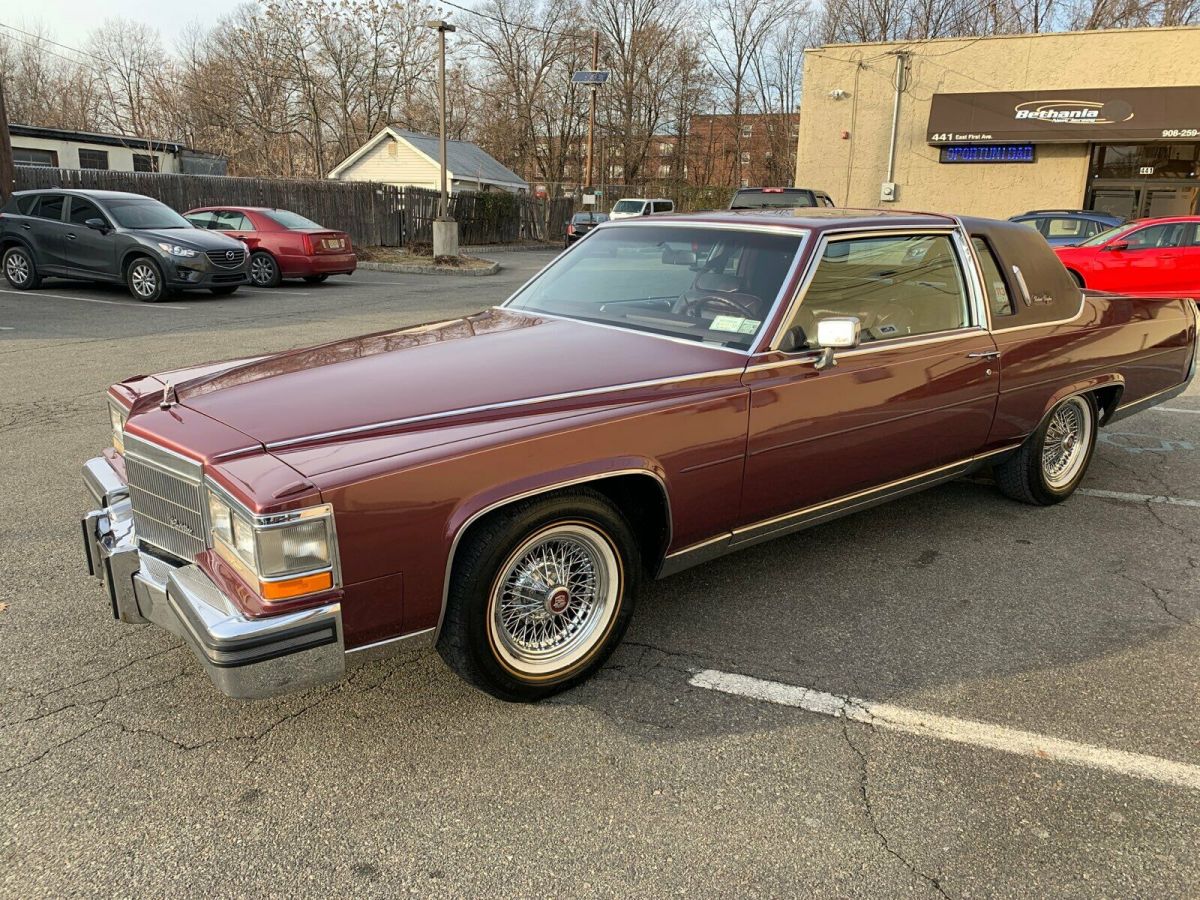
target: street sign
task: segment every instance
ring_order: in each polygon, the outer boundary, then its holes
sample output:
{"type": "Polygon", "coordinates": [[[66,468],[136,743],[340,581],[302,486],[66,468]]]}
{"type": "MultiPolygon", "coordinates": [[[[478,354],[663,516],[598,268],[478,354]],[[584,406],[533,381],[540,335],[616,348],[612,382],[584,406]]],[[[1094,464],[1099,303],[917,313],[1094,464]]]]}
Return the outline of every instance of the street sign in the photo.
{"type": "Polygon", "coordinates": [[[577,71],[572,74],[572,82],[578,84],[601,85],[605,84],[609,78],[610,71],[577,71]]]}

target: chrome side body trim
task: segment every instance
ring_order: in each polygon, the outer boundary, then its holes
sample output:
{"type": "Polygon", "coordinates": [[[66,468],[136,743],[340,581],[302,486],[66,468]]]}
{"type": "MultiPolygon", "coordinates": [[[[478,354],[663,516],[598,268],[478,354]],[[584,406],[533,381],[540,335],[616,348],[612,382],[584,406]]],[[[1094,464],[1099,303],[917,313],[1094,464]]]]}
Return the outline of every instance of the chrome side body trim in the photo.
{"type": "Polygon", "coordinates": [[[429,628],[422,630],[383,640],[346,650],[346,667],[363,665],[368,662],[400,655],[414,654],[433,648],[435,642],[434,637],[436,629],[429,628]]]}
{"type": "MultiPolygon", "coordinates": [[[[849,358],[876,353],[899,348],[906,348],[943,343],[989,333],[978,325],[952,331],[935,333],[927,336],[914,338],[897,338],[884,341],[872,342],[868,345],[849,350],[838,351],[836,355],[837,359],[849,358]]],[[[761,371],[801,364],[811,364],[816,362],[821,351],[808,350],[774,362],[753,364],[747,367],[746,373],[761,371]]]]}
{"type": "Polygon", "coordinates": [[[458,528],[453,537],[446,563],[441,607],[431,643],[436,644],[441,632],[447,608],[449,591],[455,556],[460,542],[473,523],[489,513],[522,500],[570,487],[627,475],[649,476],[655,480],[661,489],[665,506],[668,532],[666,544],[669,548],[672,537],[673,518],[667,486],[661,476],[651,470],[624,468],[598,474],[571,479],[519,493],[492,503],[470,515],[458,528]]]}
{"type": "Polygon", "coordinates": [[[737,367],[678,376],[573,391],[443,411],[309,435],[265,444],[268,450],[283,449],[288,447],[307,444],[317,441],[373,432],[460,415],[469,415],[563,400],[686,382],[742,374],[745,367],[737,367]]]}
{"type": "Polygon", "coordinates": [[[737,550],[802,530],[941,484],[978,469],[992,460],[1016,450],[1021,444],[1014,444],[974,456],[901,479],[735,529],[671,554],[664,559],[658,577],[663,578],[737,550]]]}
{"type": "Polygon", "coordinates": [[[1140,400],[1119,405],[1116,409],[1102,424],[1106,426],[1175,398],[1184,392],[1190,385],[1192,378],[1190,377],[1177,386],[1165,389],[1140,400]]]}
{"type": "Polygon", "coordinates": [[[1081,317],[1086,306],[1086,293],[1081,290],[1079,307],[1073,315],[1066,318],[1022,325],[1018,325],[1002,328],[995,328],[991,331],[996,335],[1041,328],[1073,323],[1081,317]]]}

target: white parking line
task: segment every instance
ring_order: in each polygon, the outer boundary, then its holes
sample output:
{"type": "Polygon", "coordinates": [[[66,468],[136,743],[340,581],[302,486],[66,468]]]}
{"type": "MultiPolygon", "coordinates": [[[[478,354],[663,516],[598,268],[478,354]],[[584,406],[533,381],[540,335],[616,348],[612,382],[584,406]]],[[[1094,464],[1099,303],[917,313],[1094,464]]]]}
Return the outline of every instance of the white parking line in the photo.
{"type": "Polygon", "coordinates": [[[282,294],[288,296],[309,296],[311,292],[304,291],[282,290],[278,288],[272,289],[266,289],[252,288],[244,286],[239,286],[239,292],[248,292],[274,294],[282,294]]]}
{"type": "Polygon", "coordinates": [[[845,697],[796,686],[713,670],[703,670],[692,676],[690,684],[702,688],[782,705],[871,725],[876,728],[895,731],[1138,778],[1200,791],[1200,767],[1152,756],[1108,749],[976,721],[951,717],[850,697],[845,697]]]}
{"type": "Polygon", "coordinates": [[[1155,503],[1200,508],[1200,500],[1173,497],[1161,495],[1151,495],[1094,489],[1080,488],[1077,492],[1083,495],[1100,498],[1118,500],[1139,503],[1155,503]]]}
{"type": "Polygon", "coordinates": [[[1154,411],[1200,415],[1200,410],[1189,409],[1168,407],[1150,407],[1154,411]]]}
{"type": "Polygon", "coordinates": [[[71,300],[100,304],[133,307],[141,309],[161,309],[188,310],[188,307],[166,305],[159,303],[128,302],[109,300],[72,295],[60,295],[47,293],[40,291],[20,291],[0,289],[0,293],[28,296],[32,298],[47,298],[71,300]]]}

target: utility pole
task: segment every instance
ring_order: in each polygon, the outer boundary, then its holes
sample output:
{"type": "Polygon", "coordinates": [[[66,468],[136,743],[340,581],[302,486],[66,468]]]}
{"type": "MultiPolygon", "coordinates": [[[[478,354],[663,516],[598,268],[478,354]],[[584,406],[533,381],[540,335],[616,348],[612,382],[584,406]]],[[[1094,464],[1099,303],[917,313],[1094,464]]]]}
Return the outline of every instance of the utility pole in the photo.
{"type": "Polygon", "coordinates": [[[6,203],[11,196],[14,188],[15,174],[10,136],[5,102],[3,77],[0,77],[0,204],[6,203]]]}
{"type": "MultiPolygon", "coordinates": [[[[590,193],[594,186],[593,175],[593,155],[597,92],[597,85],[593,83],[590,88],[589,123],[588,130],[585,190],[590,193]]],[[[592,71],[598,70],[599,37],[598,29],[593,29],[593,36],[592,71]]]]}
{"type": "Polygon", "coordinates": [[[456,221],[449,215],[448,196],[448,171],[446,126],[447,121],[446,80],[445,62],[446,58],[446,32],[456,32],[456,26],[442,20],[431,20],[426,22],[427,27],[437,30],[439,34],[439,95],[440,117],[440,191],[439,214],[433,225],[433,252],[435,257],[458,255],[458,235],[456,221]]]}

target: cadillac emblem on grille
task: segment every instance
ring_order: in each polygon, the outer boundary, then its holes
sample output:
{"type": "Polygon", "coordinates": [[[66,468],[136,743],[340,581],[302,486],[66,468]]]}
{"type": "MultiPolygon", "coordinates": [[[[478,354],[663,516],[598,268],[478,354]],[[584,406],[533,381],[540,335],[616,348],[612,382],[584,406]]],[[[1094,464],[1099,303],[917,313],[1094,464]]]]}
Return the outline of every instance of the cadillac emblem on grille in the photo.
{"type": "Polygon", "coordinates": [[[194,537],[194,531],[191,526],[175,517],[171,516],[169,519],[169,523],[172,527],[189,535],[194,537]]]}

